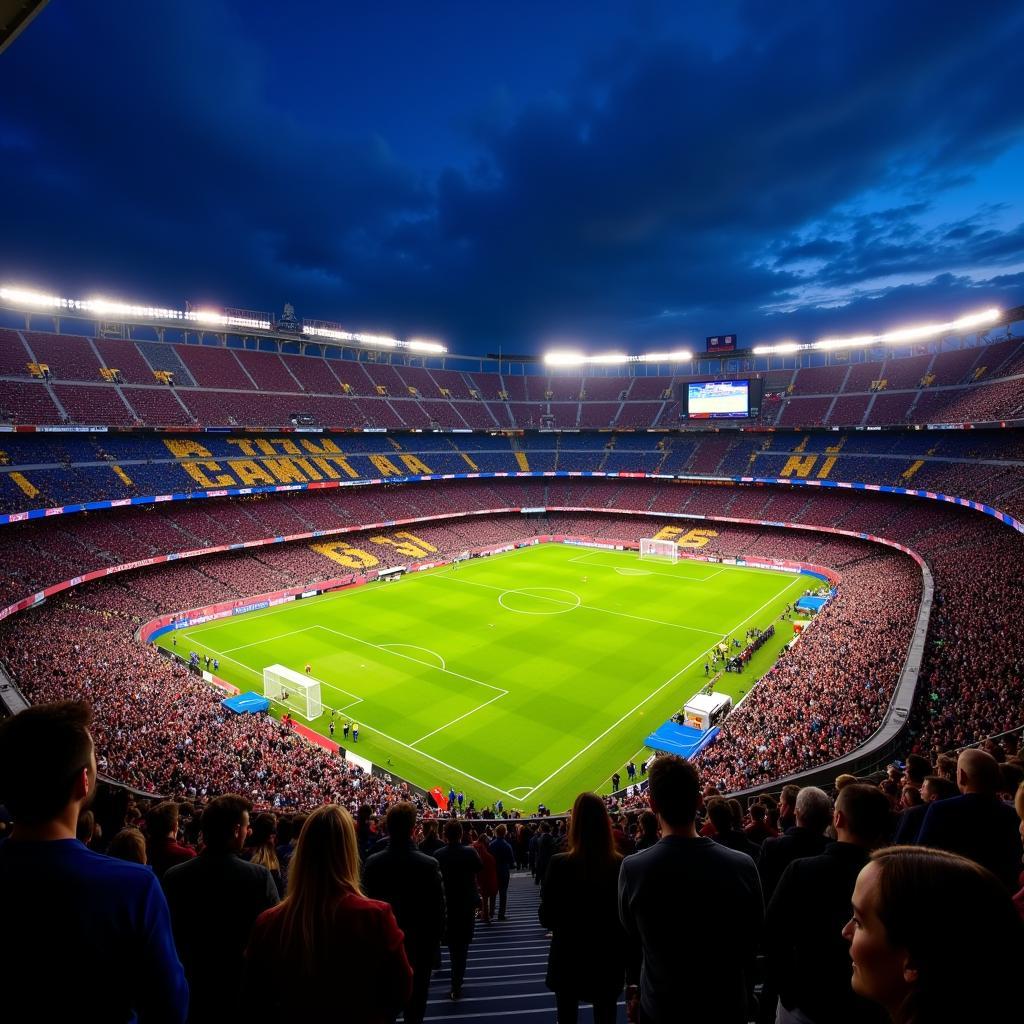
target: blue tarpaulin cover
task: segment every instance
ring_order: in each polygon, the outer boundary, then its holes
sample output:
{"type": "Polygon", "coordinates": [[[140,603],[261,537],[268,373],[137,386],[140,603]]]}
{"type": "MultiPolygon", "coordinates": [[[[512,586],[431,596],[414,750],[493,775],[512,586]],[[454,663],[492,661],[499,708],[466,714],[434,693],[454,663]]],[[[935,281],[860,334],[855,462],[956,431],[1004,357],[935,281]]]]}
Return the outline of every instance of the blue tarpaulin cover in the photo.
{"type": "Polygon", "coordinates": [[[264,696],[251,691],[248,691],[223,700],[221,703],[230,710],[238,714],[247,713],[266,712],[270,706],[270,700],[264,696]]]}

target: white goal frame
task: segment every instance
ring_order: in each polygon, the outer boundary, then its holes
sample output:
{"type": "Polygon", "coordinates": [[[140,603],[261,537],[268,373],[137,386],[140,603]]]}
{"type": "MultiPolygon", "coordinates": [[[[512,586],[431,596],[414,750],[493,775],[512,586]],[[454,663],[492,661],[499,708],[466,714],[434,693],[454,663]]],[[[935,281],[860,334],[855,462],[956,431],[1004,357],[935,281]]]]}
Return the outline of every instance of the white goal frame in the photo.
{"type": "Polygon", "coordinates": [[[264,696],[300,715],[308,721],[312,721],[322,715],[321,681],[278,664],[263,668],[263,682],[264,696]]]}
{"type": "Polygon", "coordinates": [[[667,561],[677,565],[679,558],[679,546],[675,541],[652,538],[641,538],[640,543],[639,554],[640,560],[656,560],[667,561]]]}

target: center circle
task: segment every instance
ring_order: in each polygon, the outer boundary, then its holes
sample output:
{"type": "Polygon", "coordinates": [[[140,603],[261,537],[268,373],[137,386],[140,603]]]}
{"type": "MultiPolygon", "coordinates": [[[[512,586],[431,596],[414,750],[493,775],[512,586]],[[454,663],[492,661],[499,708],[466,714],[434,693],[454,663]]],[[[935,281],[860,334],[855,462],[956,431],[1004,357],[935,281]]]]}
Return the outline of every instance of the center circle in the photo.
{"type": "Polygon", "coordinates": [[[568,613],[581,605],[581,598],[573,592],[556,588],[523,588],[501,592],[498,598],[498,604],[506,610],[522,614],[537,615],[554,615],[568,613]]]}

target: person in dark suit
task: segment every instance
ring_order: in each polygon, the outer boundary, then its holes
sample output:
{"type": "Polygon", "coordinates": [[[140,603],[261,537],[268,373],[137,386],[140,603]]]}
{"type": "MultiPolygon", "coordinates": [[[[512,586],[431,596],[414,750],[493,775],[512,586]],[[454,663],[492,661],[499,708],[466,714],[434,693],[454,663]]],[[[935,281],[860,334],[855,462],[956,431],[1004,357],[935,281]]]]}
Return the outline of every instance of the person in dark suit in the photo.
{"type": "Polygon", "coordinates": [[[744,853],[755,860],[759,854],[759,847],[748,839],[744,833],[735,826],[735,819],[729,801],[721,797],[715,797],[707,802],[707,815],[715,831],[712,838],[721,845],[738,852],[744,853]]]}
{"type": "Polygon", "coordinates": [[[444,844],[438,837],[437,830],[437,822],[429,820],[424,822],[423,827],[423,837],[418,847],[420,852],[432,856],[434,856],[439,849],[443,848],[444,844]]]}
{"type": "Polygon", "coordinates": [[[507,838],[507,827],[503,824],[499,824],[495,830],[495,837],[489,845],[489,849],[496,862],[497,876],[498,912],[498,920],[507,920],[507,897],[511,871],[515,865],[515,853],[507,838]]]}
{"type": "Polygon", "coordinates": [[[874,1005],[853,993],[850,983],[851,969],[848,946],[841,933],[849,918],[851,899],[856,881],[872,850],[886,842],[890,823],[889,802],[876,786],[854,783],[843,788],[836,801],[833,823],[838,841],[829,843],[822,855],[795,860],[785,869],[766,911],[765,934],[766,974],[778,996],[777,1024],[884,1024],[886,1017],[874,1005]]]}
{"type": "Polygon", "coordinates": [[[675,1024],[682,1018],[707,1024],[746,1024],[750,1007],[755,959],[763,921],[763,903],[757,870],[752,859],[697,835],[695,820],[700,788],[696,769],[684,758],[663,754],[650,765],[648,798],[661,826],[662,839],[652,847],[623,860],[619,880],[619,914],[632,948],[627,965],[627,1012],[631,1019],[653,1024],[675,1024]],[[700,963],[698,980],[683,965],[700,963]],[[699,928],[686,927],[686,923],[700,921],[699,928]]]}
{"type": "Polygon", "coordinates": [[[188,1020],[192,1022],[221,1022],[235,1014],[242,996],[243,955],[255,918],[278,902],[278,891],[270,871],[264,866],[247,862],[239,857],[249,831],[250,803],[239,795],[225,795],[212,800],[204,810],[200,824],[205,846],[197,857],[168,869],[161,882],[169,905],[176,944],[192,991],[188,1020]]]}
{"type": "Polygon", "coordinates": [[[540,884],[545,877],[551,858],[555,852],[555,840],[551,833],[551,826],[549,822],[542,820],[539,831],[534,876],[535,883],[540,884]]]}
{"type": "Polygon", "coordinates": [[[569,852],[553,855],[542,885],[539,921],[553,934],[545,985],[556,994],[558,1024],[576,1024],[579,1002],[592,1002],[595,1024],[613,1024],[616,1018],[616,1004],[624,986],[627,937],[618,916],[617,896],[619,872],[622,858],[615,846],[609,815],[602,799],[594,793],[582,793],[575,800],[569,827],[569,852]]]}
{"type": "Polygon", "coordinates": [[[921,787],[922,804],[904,809],[898,817],[896,830],[893,840],[894,845],[914,844],[929,806],[935,801],[948,799],[958,794],[955,784],[940,776],[926,776],[921,787]]]}
{"type": "Polygon", "coordinates": [[[387,848],[369,857],[363,869],[363,893],[369,898],[390,904],[404,936],[405,951],[413,971],[412,993],[404,1013],[405,1024],[420,1024],[424,1017],[430,979],[444,930],[445,900],[438,860],[417,850],[412,839],[416,821],[416,809],[410,802],[400,802],[387,811],[386,826],[389,839],[387,848]]]}
{"type": "Polygon", "coordinates": [[[1016,891],[1021,864],[1022,847],[1017,818],[1012,806],[1003,802],[998,795],[1000,780],[999,764],[992,755],[979,749],[968,749],[960,754],[957,764],[957,783],[962,795],[930,804],[917,837],[917,845],[937,848],[960,854],[989,869],[1011,892],[1016,891]]]}
{"type": "Polygon", "coordinates": [[[475,917],[480,898],[477,886],[477,878],[484,868],[477,850],[462,844],[463,829],[459,820],[450,820],[445,827],[446,846],[435,853],[442,875],[446,905],[445,942],[448,946],[451,964],[451,981],[450,998],[455,1001],[461,994],[469,948],[473,938],[475,917]]]}
{"type": "Polygon", "coordinates": [[[757,864],[765,899],[769,901],[783,872],[790,863],[798,858],[818,855],[823,852],[827,841],[824,834],[832,820],[833,808],[831,799],[824,791],[816,787],[804,787],[797,794],[794,803],[795,824],[778,837],[767,839],[762,844],[757,864]]]}

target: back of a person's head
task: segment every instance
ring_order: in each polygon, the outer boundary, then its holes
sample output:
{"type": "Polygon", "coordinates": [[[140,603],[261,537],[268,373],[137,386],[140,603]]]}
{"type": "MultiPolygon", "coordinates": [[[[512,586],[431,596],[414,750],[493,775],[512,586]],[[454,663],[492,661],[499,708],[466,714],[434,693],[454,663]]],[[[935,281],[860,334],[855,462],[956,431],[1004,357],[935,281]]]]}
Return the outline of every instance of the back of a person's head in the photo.
{"type": "Polygon", "coordinates": [[[796,797],[795,808],[795,816],[799,825],[817,833],[823,833],[832,821],[833,807],[832,800],[824,791],[817,787],[808,786],[800,789],[796,797]]]}
{"type": "Polygon", "coordinates": [[[157,804],[146,813],[146,827],[148,840],[152,843],[167,836],[173,831],[177,830],[179,819],[179,806],[172,801],[164,801],[157,804]]]}
{"type": "Polygon", "coordinates": [[[92,767],[93,743],[89,730],[90,706],[83,702],[64,702],[32,706],[0,723],[0,802],[6,805],[16,825],[39,825],[55,819],[71,802],[81,771],[92,767]]]}
{"type": "Polygon", "coordinates": [[[844,787],[836,800],[835,811],[843,816],[845,828],[856,841],[868,846],[877,846],[888,838],[891,822],[889,801],[877,787],[859,783],[844,787]]]}
{"type": "Polygon", "coordinates": [[[750,805],[749,812],[752,822],[758,823],[762,823],[766,820],[768,813],[768,809],[761,802],[750,805]]]}
{"type": "Polygon", "coordinates": [[[85,810],[80,813],[77,824],[76,835],[79,841],[86,845],[90,845],[94,837],[96,828],[95,815],[91,810],[85,810]]]}
{"type": "Polygon", "coordinates": [[[915,785],[919,787],[923,781],[932,771],[932,765],[928,758],[918,754],[909,754],[906,760],[906,774],[908,779],[915,785]]]}
{"type": "Polygon", "coordinates": [[[887,945],[898,951],[905,951],[909,969],[914,972],[912,989],[898,1019],[914,1024],[1004,1019],[1008,1008],[1018,1003],[1017,975],[1024,960],[1024,925],[1006,889],[991,872],[967,858],[941,850],[906,846],[884,848],[873,853],[871,863],[877,871],[877,913],[885,928],[887,945]]]}
{"type": "Polygon", "coordinates": [[[146,844],[145,838],[139,829],[132,827],[127,827],[120,830],[111,840],[107,849],[107,854],[114,858],[144,865],[147,864],[146,844]]]}
{"type": "Polygon", "coordinates": [[[721,797],[716,797],[707,802],[707,814],[716,831],[720,835],[732,829],[734,825],[733,813],[729,801],[721,797]]]}
{"type": "Polygon", "coordinates": [[[1000,774],[999,792],[1012,796],[1016,791],[1018,787],[1024,779],[1024,767],[1014,762],[1007,762],[999,764],[1000,774]]]}
{"type": "Polygon", "coordinates": [[[504,839],[507,834],[507,827],[503,824],[499,824],[495,829],[495,837],[500,839],[504,839]]]}
{"type": "Polygon", "coordinates": [[[456,820],[450,820],[445,824],[444,833],[446,841],[451,844],[460,844],[463,836],[463,827],[460,821],[456,820]]]}
{"type": "Polygon", "coordinates": [[[202,813],[200,826],[206,848],[214,852],[223,852],[233,849],[236,843],[237,829],[244,824],[252,806],[248,800],[236,794],[226,794],[213,799],[207,804],[202,813]]]}
{"type": "Polygon", "coordinates": [[[998,792],[1000,781],[999,764],[993,756],[984,750],[976,749],[967,749],[960,754],[957,764],[957,781],[962,792],[969,792],[986,795],[993,795],[998,792]]]}
{"type": "Polygon", "coordinates": [[[690,761],[676,755],[662,755],[654,760],[648,771],[649,793],[653,808],[670,827],[684,827],[694,822],[700,793],[699,777],[695,768],[690,761]]]}
{"type": "Polygon", "coordinates": [[[581,860],[592,869],[608,865],[619,859],[616,849],[608,810],[602,798],[595,793],[587,792],[578,795],[574,803],[569,823],[568,842],[570,857],[581,860]]]}
{"type": "Polygon", "coordinates": [[[743,818],[744,817],[742,803],[736,798],[729,798],[728,803],[732,816],[732,824],[734,828],[738,828],[742,826],[743,818]]]}
{"type": "Polygon", "coordinates": [[[781,791],[780,803],[784,803],[792,809],[795,805],[800,789],[799,785],[793,784],[787,784],[781,791]]]}
{"type": "Polygon", "coordinates": [[[354,821],[348,811],[334,803],[319,807],[309,815],[299,835],[289,868],[287,894],[280,909],[281,944],[284,955],[293,965],[300,964],[305,968],[318,961],[322,967],[332,951],[327,937],[339,900],[349,894],[361,895],[359,854],[354,821]]]}
{"type": "Polygon", "coordinates": [[[416,810],[413,804],[409,802],[399,802],[388,809],[385,820],[387,832],[390,840],[396,843],[408,842],[411,838],[415,828],[416,818],[416,810]]]}
{"type": "Polygon", "coordinates": [[[276,815],[269,812],[261,812],[255,816],[252,822],[251,844],[256,847],[265,845],[276,838],[278,823],[276,815]]]}
{"type": "Polygon", "coordinates": [[[639,825],[641,833],[645,838],[656,838],[658,830],[657,816],[651,810],[645,810],[640,814],[639,821],[639,825]]]}
{"type": "Polygon", "coordinates": [[[847,773],[843,773],[836,777],[834,784],[834,787],[837,793],[841,792],[846,786],[857,783],[858,779],[854,775],[847,773]]]}
{"type": "Polygon", "coordinates": [[[954,782],[941,775],[932,775],[926,777],[923,786],[928,786],[928,796],[934,800],[941,800],[948,799],[958,794],[958,790],[954,782]]]}

